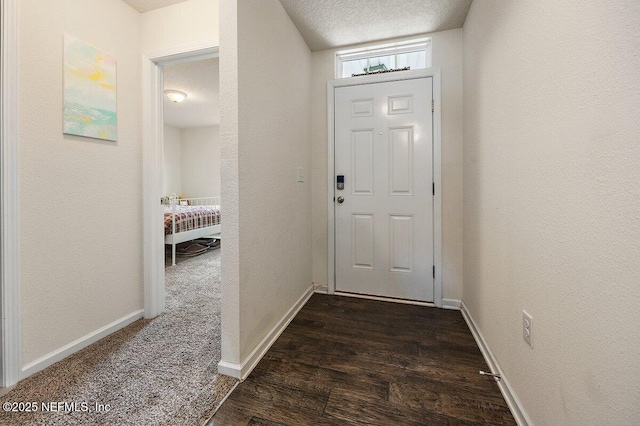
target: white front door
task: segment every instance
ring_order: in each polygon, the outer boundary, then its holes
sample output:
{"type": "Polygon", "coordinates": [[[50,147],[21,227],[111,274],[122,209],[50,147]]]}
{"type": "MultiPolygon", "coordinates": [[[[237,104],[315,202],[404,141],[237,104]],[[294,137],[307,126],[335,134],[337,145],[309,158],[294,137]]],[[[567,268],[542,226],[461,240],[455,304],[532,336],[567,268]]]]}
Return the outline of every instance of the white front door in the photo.
{"type": "Polygon", "coordinates": [[[335,239],[336,291],[432,302],[434,298],[434,268],[432,172],[433,168],[432,77],[335,88],[335,177],[344,176],[344,189],[335,188],[335,239]]]}

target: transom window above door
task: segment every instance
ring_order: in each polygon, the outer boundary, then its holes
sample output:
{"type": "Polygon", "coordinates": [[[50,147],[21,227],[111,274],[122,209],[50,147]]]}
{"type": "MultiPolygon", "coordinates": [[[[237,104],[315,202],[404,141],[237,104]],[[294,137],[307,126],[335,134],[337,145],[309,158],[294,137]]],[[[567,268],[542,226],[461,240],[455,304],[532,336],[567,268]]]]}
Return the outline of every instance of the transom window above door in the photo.
{"type": "Polygon", "coordinates": [[[407,67],[412,70],[431,67],[431,38],[423,38],[402,42],[340,51],[336,52],[336,78],[345,78],[365,74],[395,70],[401,70],[407,67]]]}

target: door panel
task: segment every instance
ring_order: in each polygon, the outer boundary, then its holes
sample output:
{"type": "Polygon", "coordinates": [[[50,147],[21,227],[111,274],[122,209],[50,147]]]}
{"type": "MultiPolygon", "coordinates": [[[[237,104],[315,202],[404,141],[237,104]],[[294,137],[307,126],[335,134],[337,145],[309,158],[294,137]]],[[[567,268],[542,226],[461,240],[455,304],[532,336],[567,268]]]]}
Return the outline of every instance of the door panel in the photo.
{"type": "Polygon", "coordinates": [[[365,99],[353,100],[351,102],[352,106],[352,110],[351,117],[364,117],[373,116],[373,98],[365,99]]]}
{"type": "Polygon", "coordinates": [[[345,190],[335,190],[335,197],[343,197],[343,203],[335,202],[336,280],[336,291],[348,292],[424,301],[433,301],[433,254],[432,139],[432,78],[409,80],[335,88],[335,174],[345,176],[345,190]]]}
{"type": "Polygon", "coordinates": [[[354,182],[353,187],[353,195],[363,194],[368,195],[373,195],[373,178],[374,174],[373,153],[373,129],[359,130],[352,131],[352,162],[353,178],[354,182]]]}
{"type": "Polygon", "coordinates": [[[413,216],[403,215],[390,215],[390,253],[391,257],[390,262],[391,272],[412,272],[413,250],[413,216]]]}
{"type": "Polygon", "coordinates": [[[369,214],[352,214],[352,256],[354,268],[361,268],[374,269],[374,249],[373,232],[374,226],[373,215],[369,214]]]}
{"type": "Polygon", "coordinates": [[[412,167],[413,165],[413,127],[406,127],[404,128],[396,128],[390,130],[390,152],[389,159],[391,195],[412,195],[413,179],[412,167]]]}

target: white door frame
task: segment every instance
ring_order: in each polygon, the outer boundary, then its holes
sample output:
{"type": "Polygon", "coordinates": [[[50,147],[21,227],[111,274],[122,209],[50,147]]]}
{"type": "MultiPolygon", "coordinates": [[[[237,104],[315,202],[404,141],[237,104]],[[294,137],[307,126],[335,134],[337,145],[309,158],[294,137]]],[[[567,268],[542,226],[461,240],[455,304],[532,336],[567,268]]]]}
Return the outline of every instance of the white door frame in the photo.
{"type": "MultiPolygon", "coordinates": [[[[434,102],[433,125],[433,181],[435,185],[435,193],[433,201],[434,239],[434,261],[435,268],[434,291],[434,305],[442,308],[442,246],[441,213],[442,202],[441,195],[441,72],[439,68],[430,68],[418,70],[386,73],[332,80],[327,82],[328,153],[328,294],[336,293],[335,284],[335,215],[334,205],[335,177],[334,100],[336,88],[343,87],[430,77],[433,79],[433,96],[434,102]]],[[[420,302],[419,304],[431,304],[420,302]]]]}
{"type": "Polygon", "coordinates": [[[0,335],[0,389],[12,386],[20,380],[21,370],[20,298],[19,261],[20,246],[19,242],[18,169],[17,157],[18,141],[18,69],[17,46],[17,0],[1,0],[2,31],[1,58],[1,137],[1,146],[0,153],[3,173],[0,177],[0,215],[1,219],[0,232],[0,269],[1,273],[0,298],[0,316],[1,320],[0,335]]]}
{"type": "Polygon", "coordinates": [[[163,219],[159,213],[159,206],[163,190],[163,66],[219,57],[218,40],[208,40],[201,42],[151,52],[143,55],[142,73],[143,89],[143,233],[144,273],[144,318],[154,318],[165,310],[164,254],[164,228],[163,219]]]}

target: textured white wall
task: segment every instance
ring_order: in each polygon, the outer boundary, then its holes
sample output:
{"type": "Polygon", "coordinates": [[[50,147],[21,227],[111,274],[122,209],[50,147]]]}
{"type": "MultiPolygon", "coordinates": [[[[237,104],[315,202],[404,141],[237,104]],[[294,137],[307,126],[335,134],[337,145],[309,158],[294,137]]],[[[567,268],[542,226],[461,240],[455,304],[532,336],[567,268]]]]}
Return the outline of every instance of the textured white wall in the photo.
{"type": "Polygon", "coordinates": [[[181,129],[181,144],[182,196],[189,198],[220,196],[220,157],[219,126],[209,126],[211,127],[181,129]]]}
{"type": "MultiPolygon", "coordinates": [[[[462,29],[428,34],[432,38],[433,54],[432,66],[442,69],[442,200],[443,292],[444,298],[462,299],[463,252],[462,245],[462,213],[463,209],[462,190],[462,111],[462,29]]],[[[327,180],[327,109],[326,82],[335,78],[334,52],[341,49],[312,52],[313,63],[312,110],[312,136],[313,198],[312,202],[313,252],[313,281],[316,285],[327,286],[328,254],[327,225],[328,196],[327,180]]]]}
{"type": "Polygon", "coordinates": [[[232,223],[232,234],[228,236],[226,220],[224,227],[224,249],[239,253],[239,265],[224,265],[226,254],[223,250],[223,361],[234,362],[245,360],[247,356],[311,285],[311,194],[309,181],[296,183],[296,167],[300,166],[309,172],[311,155],[309,138],[311,66],[311,53],[278,0],[254,0],[238,2],[222,0],[221,5],[221,50],[222,160],[224,212],[233,210],[239,214],[241,228],[232,223]],[[233,320],[240,325],[240,335],[226,335],[233,320]],[[226,20],[232,20],[237,15],[237,26],[226,20]],[[234,311],[235,303],[239,303],[239,311],[234,311]],[[231,285],[239,285],[239,291],[235,290],[231,285]]]}
{"type": "Polygon", "coordinates": [[[223,230],[225,242],[221,249],[221,280],[222,286],[221,309],[221,360],[236,364],[240,363],[240,278],[239,191],[239,81],[237,72],[239,59],[238,50],[238,5],[236,0],[220,0],[220,49],[226,53],[220,56],[220,107],[221,119],[220,130],[221,176],[225,176],[221,183],[221,212],[225,217],[223,230]]]}
{"type": "Polygon", "coordinates": [[[174,193],[177,195],[182,195],[182,155],[181,130],[165,124],[163,136],[164,138],[164,166],[163,195],[168,196],[174,193]]]}
{"type": "Polygon", "coordinates": [[[190,0],[185,2],[143,13],[142,18],[142,52],[150,52],[185,45],[202,41],[219,39],[219,25],[218,0],[190,0]]]}
{"type": "Polygon", "coordinates": [[[640,109],[640,3],[629,1],[542,1],[528,2],[474,1],[464,27],[464,301],[533,422],[538,425],[637,425],[640,419],[640,336],[636,328],[640,320],[640,121],[637,116],[640,109]],[[533,315],[533,350],[522,340],[522,309],[533,315]]]}
{"type": "Polygon", "coordinates": [[[142,307],[141,158],[140,133],[140,14],[119,0],[53,0],[45,2],[37,0],[20,0],[19,7],[19,177],[21,224],[21,283],[23,363],[27,364],[142,307]],[[62,134],[63,32],[116,56],[117,64],[118,142],[107,142],[62,134]]]}

